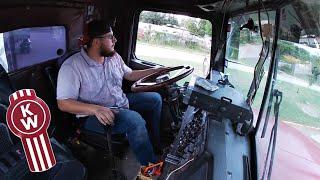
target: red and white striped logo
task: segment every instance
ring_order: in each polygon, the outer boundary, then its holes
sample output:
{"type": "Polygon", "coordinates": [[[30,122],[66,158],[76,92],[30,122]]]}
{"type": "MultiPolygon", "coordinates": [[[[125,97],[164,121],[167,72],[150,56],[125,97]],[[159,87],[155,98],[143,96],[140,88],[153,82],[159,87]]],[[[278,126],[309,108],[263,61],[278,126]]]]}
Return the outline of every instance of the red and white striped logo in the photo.
{"type": "Polygon", "coordinates": [[[44,101],[38,97],[33,89],[22,89],[24,90],[19,90],[14,93],[9,97],[10,105],[6,114],[7,118],[7,123],[10,130],[17,136],[21,139],[26,156],[30,171],[35,172],[40,172],[45,171],[53,167],[56,163],[54,155],[47,132],[50,122],[51,118],[50,111],[48,107],[44,101]]]}

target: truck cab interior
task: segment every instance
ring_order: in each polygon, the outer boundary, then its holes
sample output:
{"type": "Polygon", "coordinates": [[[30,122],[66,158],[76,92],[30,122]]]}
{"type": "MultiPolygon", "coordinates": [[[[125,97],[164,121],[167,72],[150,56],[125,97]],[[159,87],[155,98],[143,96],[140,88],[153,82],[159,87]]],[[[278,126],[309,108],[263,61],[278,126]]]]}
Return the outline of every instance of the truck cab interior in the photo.
{"type": "Polygon", "coordinates": [[[217,179],[221,180],[234,179],[320,179],[320,115],[319,111],[320,71],[320,51],[318,45],[320,38],[319,1],[315,0],[140,0],[32,0],[28,1],[16,0],[0,1],[0,175],[0,179],[135,179],[140,170],[140,166],[130,148],[125,134],[113,135],[108,131],[103,135],[83,129],[76,115],[60,111],[57,105],[56,95],[57,79],[59,69],[65,60],[80,51],[86,24],[94,19],[113,21],[113,32],[117,40],[115,49],[129,67],[136,70],[165,66],[170,67],[169,71],[152,75],[136,82],[122,81],[124,93],[131,92],[156,91],[161,95],[163,102],[160,134],[163,148],[160,154],[163,163],[160,174],[154,179],[217,179]],[[39,173],[30,172],[20,139],[11,133],[7,126],[7,110],[10,105],[9,98],[12,93],[22,89],[34,89],[37,95],[48,105],[51,115],[51,123],[47,130],[58,165],[47,171],[39,173]]]}

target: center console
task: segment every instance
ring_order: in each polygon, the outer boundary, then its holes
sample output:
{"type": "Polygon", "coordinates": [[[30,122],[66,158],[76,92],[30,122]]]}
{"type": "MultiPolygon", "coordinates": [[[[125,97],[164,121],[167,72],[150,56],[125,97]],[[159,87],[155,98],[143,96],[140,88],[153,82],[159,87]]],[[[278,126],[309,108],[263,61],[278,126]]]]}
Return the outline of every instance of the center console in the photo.
{"type": "Polygon", "coordinates": [[[252,128],[253,116],[252,110],[241,93],[234,88],[223,74],[216,71],[212,71],[210,81],[199,77],[193,77],[190,82],[184,97],[183,102],[189,106],[183,116],[181,127],[165,158],[162,174],[160,178],[166,180],[171,179],[217,179],[221,180],[234,179],[249,179],[252,175],[250,165],[251,160],[250,155],[250,142],[249,135],[252,128]]]}

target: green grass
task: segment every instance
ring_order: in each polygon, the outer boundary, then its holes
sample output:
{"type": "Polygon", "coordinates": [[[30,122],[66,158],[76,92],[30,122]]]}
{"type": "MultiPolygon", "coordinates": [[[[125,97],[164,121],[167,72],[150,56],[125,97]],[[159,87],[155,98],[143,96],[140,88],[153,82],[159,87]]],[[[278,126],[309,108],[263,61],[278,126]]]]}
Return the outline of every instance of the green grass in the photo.
{"type": "MultiPolygon", "coordinates": [[[[276,84],[275,88],[282,92],[283,92],[283,100],[280,107],[280,119],[283,120],[297,123],[314,127],[320,127],[320,118],[316,118],[311,116],[307,113],[303,111],[299,104],[308,104],[313,106],[319,113],[320,107],[320,93],[314,90],[295,85],[290,83],[278,80],[276,84]]],[[[227,72],[231,74],[230,80],[234,85],[239,90],[246,95],[250,86],[253,74],[234,69],[228,69],[227,72]]],[[[259,110],[262,99],[265,87],[266,77],[264,77],[262,81],[259,89],[256,95],[255,100],[252,107],[259,110]]],[[[272,111],[273,113],[273,106],[272,111]]]]}
{"type": "MultiPolygon", "coordinates": [[[[226,69],[225,72],[226,73],[230,74],[229,79],[232,84],[246,97],[250,87],[251,83],[253,79],[253,74],[246,72],[234,69],[226,69]]],[[[265,75],[261,81],[259,88],[255,96],[255,98],[252,106],[259,111],[264,91],[266,82],[266,77],[265,75]]]]}
{"type": "Polygon", "coordinates": [[[318,113],[320,109],[320,93],[316,91],[307,88],[301,87],[293,84],[287,83],[289,82],[278,81],[276,88],[283,92],[283,100],[280,109],[280,116],[282,120],[284,120],[298,123],[315,127],[320,127],[320,117],[316,118],[311,116],[307,113],[303,111],[301,107],[299,107],[299,104],[306,104],[311,105],[315,108],[318,113]]]}
{"type": "MultiPolygon", "coordinates": [[[[283,99],[282,103],[280,107],[280,119],[305,125],[316,127],[320,127],[320,117],[316,118],[311,116],[307,113],[303,111],[299,104],[303,104],[312,105],[316,110],[320,111],[320,93],[311,89],[306,88],[302,87],[286,82],[282,81],[278,81],[276,87],[279,90],[283,92],[283,99]]],[[[231,83],[241,92],[246,96],[252,80],[253,74],[246,72],[234,69],[227,69],[226,72],[230,74],[229,78],[231,83]]],[[[195,70],[201,71],[202,67],[202,62],[186,62],[182,60],[170,58],[160,58],[154,57],[140,56],[141,59],[160,64],[167,66],[189,65],[195,67],[195,70]]],[[[264,77],[262,81],[259,89],[256,95],[255,100],[253,104],[253,108],[259,110],[265,87],[266,77],[264,77]]],[[[184,82],[190,80],[190,76],[179,82],[180,86],[184,82]]],[[[272,110],[273,113],[273,107],[272,110]]]]}

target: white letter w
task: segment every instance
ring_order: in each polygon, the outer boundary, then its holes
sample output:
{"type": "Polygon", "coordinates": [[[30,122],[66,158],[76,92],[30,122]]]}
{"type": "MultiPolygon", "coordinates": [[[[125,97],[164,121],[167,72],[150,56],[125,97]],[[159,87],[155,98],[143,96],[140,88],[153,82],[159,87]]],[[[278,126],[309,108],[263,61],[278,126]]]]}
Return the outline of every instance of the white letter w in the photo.
{"type": "Polygon", "coordinates": [[[24,119],[22,119],[20,120],[27,131],[28,130],[30,129],[30,125],[32,125],[33,128],[36,128],[37,126],[37,115],[34,115],[34,119],[30,118],[32,117],[27,117],[27,121],[26,123],[24,119]]]}
{"type": "Polygon", "coordinates": [[[24,119],[20,119],[20,120],[27,131],[28,130],[30,129],[30,125],[32,125],[33,128],[36,128],[37,126],[37,115],[34,115],[34,119],[30,118],[32,117],[27,117],[27,115],[27,114],[31,116],[34,114],[30,111],[29,112],[30,103],[28,104],[24,107],[23,105],[20,106],[22,114],[25,119],[26,116],[27,118],[27,122],[26,123],[24,119]]]}

